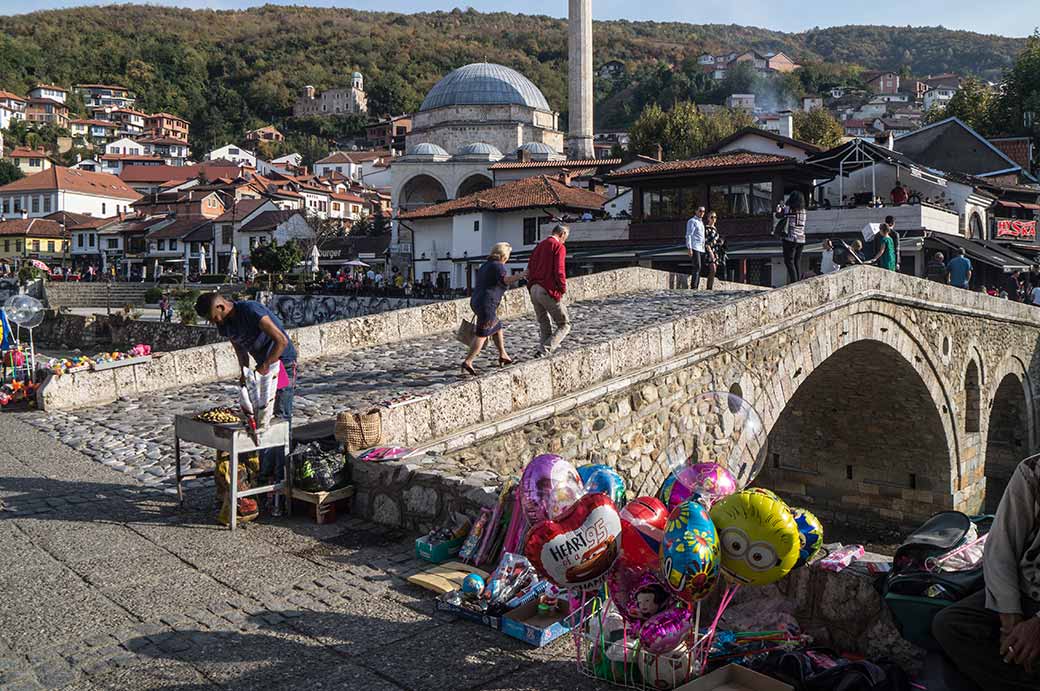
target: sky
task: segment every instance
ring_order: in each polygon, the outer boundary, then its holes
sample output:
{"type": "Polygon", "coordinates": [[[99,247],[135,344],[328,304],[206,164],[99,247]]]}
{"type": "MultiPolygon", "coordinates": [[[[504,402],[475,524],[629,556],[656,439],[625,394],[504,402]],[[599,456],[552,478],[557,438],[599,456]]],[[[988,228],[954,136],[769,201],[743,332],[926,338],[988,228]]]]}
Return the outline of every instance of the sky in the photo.
{"type": "MultiPolygon", "coordinates": [[[[1040,3],[1036,0],[988,0],[983,11],[978,0],[874,0],[870,2],[836,2],[832,0],[705,0],[661,0],[634,4],[629,0],[593,0],[593,18],[736,24],[793,32],[819,27],[853,24],[936,26],[1018,37],[1029,35],[1040,23],[1040,3]]],[[[449,10],[456,6],[473,8],[481,12],[504,11],[561,16],[566,15],[566,0],[529,0],[519,3],[502,0],[372,0],[189,0],[150,0],[149,4],[158,4],[192,8],[239,9],[268,3],[344,7],[368,10],[406,12],[449,10]]],[[[119,0],[0,0],[0,15],[70,7],[88,4],[101,5],[116,4],[119,0]]]]}

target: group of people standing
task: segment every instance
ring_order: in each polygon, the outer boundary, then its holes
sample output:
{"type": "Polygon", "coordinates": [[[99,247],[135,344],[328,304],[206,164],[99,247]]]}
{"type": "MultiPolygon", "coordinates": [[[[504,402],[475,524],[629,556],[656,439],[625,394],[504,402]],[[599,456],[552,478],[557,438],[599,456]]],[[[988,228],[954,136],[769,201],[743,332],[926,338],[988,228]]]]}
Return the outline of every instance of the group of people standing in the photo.
{"type": "Polygon", "coordinates": [[[468,353],[461,366],[464,373],[477,375],[474,363],[488,340],[492,339],[498,351],[498,362],[501,367],[514,363],[506,349],[502,323],[497,316],[497,310],[507,288],[518,284],[527,286],[539,329],[539,344],[533,357],[544,357],[558,348],[571,329],[570,321],[564,298],[566,291],[566,243],[570,229],[564,225],[556,225],[550,236],[538,243],[531,255],[526,270],[511,274],[506,267],[512,252],[512,246],[506,242],[497,243],[492,247],[487,260],[478,270],[470,303],[474,315],[473,336],[468,353]]]}
{"type": "Polygon", "coordinates": [[[700,277],[705,270],[707,274],[707,290],[712,290],[717,275],[721,280],[726,280],[726,268],[727,264],[726,245],[717,228],[717,214],[714,210],[705,216],[706,208],[700,205],[696,210],[694,216],[687,221],[685,240],[687,252],[691,259],[691,289],[699,288],[700,277]]]}

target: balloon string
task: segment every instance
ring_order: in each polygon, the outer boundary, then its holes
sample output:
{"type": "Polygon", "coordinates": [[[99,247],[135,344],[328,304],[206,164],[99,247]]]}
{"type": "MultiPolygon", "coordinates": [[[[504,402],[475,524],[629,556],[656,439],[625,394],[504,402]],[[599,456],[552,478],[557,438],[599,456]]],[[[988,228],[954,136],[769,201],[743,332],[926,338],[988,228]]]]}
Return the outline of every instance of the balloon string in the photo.
{"type": "Polygon", "coordinates": [[[726,583],[718,609],[705,637],[705,642],[701,654],[701,669],[703,670],[707,664],[709,652],[714,639],[717,626],[724,612],[739,589],[739,585],[733,585],[726,583]]]}

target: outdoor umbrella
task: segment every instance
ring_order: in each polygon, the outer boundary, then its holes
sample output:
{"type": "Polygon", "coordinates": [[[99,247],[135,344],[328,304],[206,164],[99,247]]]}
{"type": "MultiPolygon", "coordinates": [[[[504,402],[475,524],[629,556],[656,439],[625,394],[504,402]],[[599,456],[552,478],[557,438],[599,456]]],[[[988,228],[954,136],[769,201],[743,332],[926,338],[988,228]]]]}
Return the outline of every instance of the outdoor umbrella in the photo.
{"type": "Polygon", "coordinates": [[[238,253],[237,248],[233,246],[231,250],[228,268],[228,273],[229,275],[237,277],[238,273],[238,253]]]}
{"type": "Polygon", "coordinates": [[[314,245],[311,250],[310,263],[310,269],[313,273],[317,273],[319,270],[319,265],[320,253],[317,245],[314,245]]]}
{"type": "Polygon", "coordinates": [[[154,259],[153,262],[153,280],[157,281],[160,276],[160,269],[158,259],[154,259]]]}
{"type": "Polygon", "coordinates": [[[345,263],[344,266],[359,267],[366,268],[370,266],[364,262],[360,260],[352,260],[345,263]]]}
{"type": "Polygon", "coordinates": [[[208,269],[207,262],[207,250],[205,245],[201,245],[199,259],[199,274],[206,274],[208,269]]]}
{"type": "Polygon", "coordinates": [[[868,242],[874,238],[880,231],[880,223],[868,223],[862,228],[861,232],[864,240],[868,242]]]}

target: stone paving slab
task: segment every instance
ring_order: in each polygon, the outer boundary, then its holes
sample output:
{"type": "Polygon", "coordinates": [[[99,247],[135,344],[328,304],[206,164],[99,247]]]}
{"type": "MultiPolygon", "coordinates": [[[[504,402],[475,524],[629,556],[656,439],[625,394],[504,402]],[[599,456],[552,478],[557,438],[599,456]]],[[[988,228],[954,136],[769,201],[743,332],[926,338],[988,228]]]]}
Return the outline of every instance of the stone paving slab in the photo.
{"type": "MultiPolygon", "coordinates": [[[[234,382],[216,382],[124,398],[111,404],[68,411],[40,412],[24,416],[27,422],[108,467],[142,483],[157,486],[173,477],[173,415],[192,413],[216,405],[237,405],[237,387],[234,382]]],[[[329,357],[305,363],[300,368],[294,408],[295,425],[333,417],[339,410],[369,406],[403,395],[427,395],[461,380],[459,365],[466,353],[450,332],[360,349],[343,356],[329,357]]],[[[642,291],[568,305],[574,328],[561,347],[564,352],[624,335],[658,323],[748,297],[749,291],[642,291]]],[[[537,344],[538,328],[532,315],[506,323],[507,349],[518,363],[531,358],[537,344]]],[[[212,452],[195,445],[182,445],[183,462],[190,467],[211,468],[212,452]]],[[[494,346],[488,346],[477,364],[483,375],[498,371],[494,346]]]]}
{"type": "MultiPolygon", "coordinates": [[[[0,609],[0,689],[120,689],[389,689],[592,689],[576,671],[568,644],[536,651],[511,638],[433,610],[433,595],[404,582],[405,576],[427,566],[412,556],[414,535],[342,516],[336,523],[318,526],[306,518],[262,518],[233,535],[212,525],[212,491],[200,489],[182,510],[169,495],[148,487],[127,487],[119,476],[25,424],[21,415],[0,414],[0,436],[6,441],[0,467],[34,483],[11,492],[12,510],[0,511],[0,556],[11,561],[23,556],[32,566],[0,573],[4,604],[0,609]],[[113,482],[67,482],[58,466],[68,475],[90,477],[89,467],[110,474],[113,482]],[[38,510],[52,490],[70,499],[64,505],[38,510]],[[74,503],[78,496],[95,497],[94,501],[74,503]]],[[[9,476],[0,474],[0,490],[11,487],[9,476]]]]}

